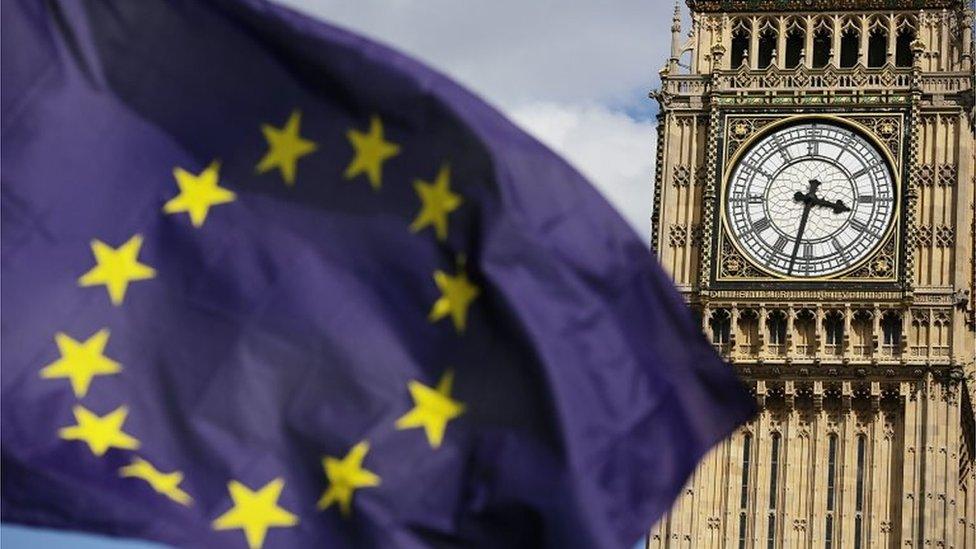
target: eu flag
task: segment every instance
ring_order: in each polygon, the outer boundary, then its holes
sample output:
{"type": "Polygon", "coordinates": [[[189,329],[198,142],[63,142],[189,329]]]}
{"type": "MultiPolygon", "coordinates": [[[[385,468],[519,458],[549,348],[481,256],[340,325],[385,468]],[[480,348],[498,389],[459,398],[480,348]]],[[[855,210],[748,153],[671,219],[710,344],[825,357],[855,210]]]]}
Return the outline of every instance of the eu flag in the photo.
{"type": "Polygon", "coordinates": [[[642,243],[576,171],[458,85],[388,48],[261,1],[3,1],[2,41],[2,519],[16,523],[138,537],[196,547],[629,547],[669,506],[699,457],[752,413],[750,398],[700,334],[686,307],[642,243]]]}

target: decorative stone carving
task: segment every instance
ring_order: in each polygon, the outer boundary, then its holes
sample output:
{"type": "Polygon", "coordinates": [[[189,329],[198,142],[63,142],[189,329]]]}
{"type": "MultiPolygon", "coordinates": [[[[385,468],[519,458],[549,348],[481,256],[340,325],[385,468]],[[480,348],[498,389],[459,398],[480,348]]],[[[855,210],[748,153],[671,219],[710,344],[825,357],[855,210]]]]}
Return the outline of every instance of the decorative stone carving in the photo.
{"type": "Polygon", "coordinates": [[[684,247],[687,242],[688,232],[686,226],[675,224],[671,224],[669,228],[669,243],[672,248],[684,247]]]}
{"type": "Polygon", "coordinates": [[[951,187],[955,185],[958,177],[957,168],[954,164],[943,164],[939,166],[938,181],[938,185],[945,187],[951,187]]]}
{"type": "Polygon", "coordinates": [[[933,240],[933,232],[931,227],[927,225],[923,225],[916,228],[916,242],[919,248],[928,248],[932,246],[933,240]]]}
{"type": "Polygon", "coordinates": [[[673,167],[672,183],[675,187],[687,187],[690,183],[690,170],[688,166],[684,165],[677,165],[673,167]]]}
{"type": "Polygon", "coordinates": [[[941,248],[952,248],[954,240],[954,232],[951,226],[941,225],[937,227],[935,234],[935,241],[937,246],[941,248]]]}

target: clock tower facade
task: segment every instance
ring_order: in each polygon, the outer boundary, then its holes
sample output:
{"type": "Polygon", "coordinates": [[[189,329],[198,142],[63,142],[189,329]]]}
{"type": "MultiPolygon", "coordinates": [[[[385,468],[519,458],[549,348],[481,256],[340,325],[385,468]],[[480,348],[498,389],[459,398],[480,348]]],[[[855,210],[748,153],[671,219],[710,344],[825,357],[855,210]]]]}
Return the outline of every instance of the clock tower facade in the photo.
{"type": "Polygon", "coordinates": [[[648,547],[735,548],[800,548],[938,547],[976,549],[976,429],[974,415],[976,379],[976,257],[973,10],[969,0],[687,0],[693,26],[683,35],[677,6],[673,25],[671,55],[661,73],[662,87],[652,94],[660,103],[651,245],[701,321],[703,331],[756,394],[760,415],[716,447],[701,463],[673,508],[649,533],[648,547]]]}

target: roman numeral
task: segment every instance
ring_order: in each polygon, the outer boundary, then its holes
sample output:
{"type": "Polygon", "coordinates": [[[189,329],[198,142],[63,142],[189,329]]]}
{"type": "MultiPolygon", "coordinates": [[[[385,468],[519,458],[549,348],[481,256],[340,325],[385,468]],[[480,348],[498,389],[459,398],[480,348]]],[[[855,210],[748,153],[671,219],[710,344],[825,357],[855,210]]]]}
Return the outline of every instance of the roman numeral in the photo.
{"type": "Polygon", "coordinates": [[[812,140],[807,142],[808,152],[808,156],[819,156],[819,142],[815,140],[812,140]]]}
{"type": "Polygon", "coordinates": [[[753,223],[753,228],[754,232],[759,233],[763,231],[770,226],[770,222],[768,218],[762,218],[753,223]]]}
{"type": "Polygon", "coordinates": [[[752,204],[762,204],[764,201],[764,197],[761,195],[750,195],[748,199],[748,202],[752,204]]]}
{"type": "Polygon", "coordinates": [[[844,249],[842,245],[836,238],[832,238],[831,241],[832,246],[834,247],[837,252],[842,252],[845,250],[844,249]]]}
{"type": "Polygon", "coordinates": [[[802,257],[807,258],[809,258],[813,256],[813,245],[808,243],[807,243],[802,246],[804,247],[803,248],[802,257]]]}
{"type": "Polygon", "coordinates": [[[858,203],[865,204],[873,204],[875,200],[875,197],[871,195],[861,195],[857,198],[858,203]]]}
{"type": "Polygon", "coordinates": [[[868,173],[869,169],[870,168],[864,168],[851,175],[851,179],[856,179],[868,173]]]}
{"type": "Polygon", "coordinates": [[[777,240],[774,246],[777,252],[783,252],[789,240],[781,235],[777,240]]]}

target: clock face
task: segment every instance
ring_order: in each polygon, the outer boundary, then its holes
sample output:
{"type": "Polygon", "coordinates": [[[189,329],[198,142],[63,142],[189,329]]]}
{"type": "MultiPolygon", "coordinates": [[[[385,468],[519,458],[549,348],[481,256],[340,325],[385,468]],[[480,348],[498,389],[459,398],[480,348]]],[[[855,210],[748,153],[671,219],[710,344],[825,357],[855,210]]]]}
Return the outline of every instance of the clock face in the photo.
{"type": "Polygon", "coordinates": [[[781,128],[760,139],[745,153],[734,167],[727,186],[726,203],[727,221],[739,248],[754,262],[768,271],[782,276],[804,278],[825,277],[848,270],[872,253],[881,242],[893,220],[895,209],[895,185],[888,163],[880,151],[861,135],[844,127],[821,122],[811,122],[781,128]]]}

